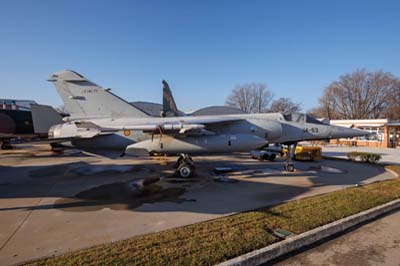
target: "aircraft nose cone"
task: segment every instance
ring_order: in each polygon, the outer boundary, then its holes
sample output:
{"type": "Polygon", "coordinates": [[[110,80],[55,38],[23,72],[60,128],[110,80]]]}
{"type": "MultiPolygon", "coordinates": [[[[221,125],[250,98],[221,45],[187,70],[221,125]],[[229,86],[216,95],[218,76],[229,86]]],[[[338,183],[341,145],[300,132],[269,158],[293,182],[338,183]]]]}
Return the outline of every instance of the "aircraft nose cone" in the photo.
{"type": "Polygon", "coordinates": [[[372,133],[363,130],[351,128],[347,128],[338,126],[334,126],[331,135],[332,138],[351,138],[361,136],[366,136],[371,134],[372,133]]]}

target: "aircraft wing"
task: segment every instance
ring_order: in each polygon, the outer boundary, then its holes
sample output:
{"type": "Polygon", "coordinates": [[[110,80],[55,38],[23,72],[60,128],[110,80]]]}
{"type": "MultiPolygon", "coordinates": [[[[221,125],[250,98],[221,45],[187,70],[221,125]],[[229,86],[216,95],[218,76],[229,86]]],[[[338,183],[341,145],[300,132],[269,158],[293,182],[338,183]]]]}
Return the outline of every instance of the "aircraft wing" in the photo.
{"type": "Polygon", "coordinates": [[[61,124],[52,127],[49,131],[49,137],[50,141],[64,142],[64,140],[85,139],[89,139],[101,135],[110,134],[128,130],[141,131],[148,133],[157,133],[177,136],[186,134],[199,135],[210,135],[215,133],[208,127],[220,124],[229,123],[242,120],[241,118],[233,117],[201,117],[203,118],[195,117],[184,117],[180,119],[169,121],[163,121],[157,120],[153,122],[138,123],[116,124],[118,125],[101,126],[93,122],[73,122],[61,124]]]}
{"type": "Polygon", "coordinates": [[[140,130],[144,132],[148,132],[161,131],[167,134],[177,134],[175,133],[183,134],[188,132],[207,133],[212,133],[206,127],[213,125],[229,123],[237,121],[244,120],[242,118],[234,117],[206,117],[202,118],[196,117],[187,117],[171,122],[163,122],[153,123],[135,124],[129,125],[129,124],[118,126],[113,126],[105,128],[99,129],[103,132],[121,131],[128,130],[140,130]]]}
{"type": "Polygon", "coordinates": [[[202,116],[204,117],[199,116],[197,117],[184,117],[184,121],[187,123],[198,123],[207,125],[212,124],[220,124],[232,122],[241,121],[245,119],[235,116],[202,116]]]}

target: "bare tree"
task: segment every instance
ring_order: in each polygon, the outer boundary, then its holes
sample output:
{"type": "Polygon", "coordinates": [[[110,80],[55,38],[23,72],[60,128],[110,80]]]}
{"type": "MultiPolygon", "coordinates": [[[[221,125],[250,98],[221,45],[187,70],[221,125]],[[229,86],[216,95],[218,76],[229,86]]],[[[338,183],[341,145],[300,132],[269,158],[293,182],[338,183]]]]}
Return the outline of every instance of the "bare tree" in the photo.
{"type": "Polygon", "coordinates": [[[259,113],[266,112],[271,101],[273,97],[272,93],[268,90],[266,85],[261,83],[253,83],[249,84],[245,84],[236,86],[226,100],[225,104],[229,106],[236,107],[247,113],[259,113]]]}
{"type": "Polygon", "coordinates": [[[385,117],[392,120],[400,120],[400,79],[398,79],[397,82],[398,82],[397,86],[394,86],[390,92],[390,98],[388,106],[385,112],[385,117]]]}
{"type": "Polygon", "coordinates": [[[335,117],[332,117],[326,109],[322,106],[318,106],[308,111],[307,114],[308,114],[314,117],[319,118],[336,119],[335,117]]]}
{"type": "Polygon", "coordinates": [[[320,99],[320,105],[317,109],[326,117],[330,119],[367,119],[384,117],[387,110],[390,105],[392,92],[398,88],[400,83],[398,79],[391,74],[382,71],[370,72],[363,70],[357,70],[353,73],[340,76],[339,80],[332,82],[324,91],[323,95],[320,99]]]}
{"type": "Polygon", "coordinates": [[[315,108],[314,108],[308,112],[311,115],[315,117],[324,118],[328,118],[329,120],[334,119],[340,119],[340,118],[335,109],[335,101],[331,100],[330,99],[330,94],[327,89],[326,89],[323,96],[319,99],[319,106],[315,108]]]}
{"type": "Polygon", "coordinates": [[[298,103],[293,102],[290,98],[286,98],[282,97],[278,99],[273,101],[269,110],[271,112],[290,113],[299,112],[301,109],[300,104],[298,103]]]}

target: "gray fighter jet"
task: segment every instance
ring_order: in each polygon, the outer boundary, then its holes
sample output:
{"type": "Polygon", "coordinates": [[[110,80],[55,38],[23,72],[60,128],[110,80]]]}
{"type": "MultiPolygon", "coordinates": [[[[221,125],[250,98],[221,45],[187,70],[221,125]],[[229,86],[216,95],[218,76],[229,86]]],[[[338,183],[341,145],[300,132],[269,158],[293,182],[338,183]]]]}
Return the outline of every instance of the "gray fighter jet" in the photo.
{"type": "MultiPolygon", "coordinates": [[[[305,114],[294,114],[285,116],[279,113],[223,115],[171,117],[152,117],[115,95],[108,89],[102,88],[74,71],[64,70],[50,75],[49,81],[53,83],[61,97],[70,116],[64,118],[65,123],[55,125],[49,129],[49,138],[60,142],[69,141],[78,148],[85,147],[104,149],[115,149],[120,150],[129,155],[134,155],[146,153],[180,154],[177,164],[177,173],[182,177],[190,177],[195,167],[190,155],[241,152],[248,152],[252,150],[262,148],[269,143],[281,143],[291,145],[304,140],[314,140],[336,138],[345,138],[365,135],[369,133],[359,130],[327,125],[305,114]]],[[[285,165],[286,170],[293,171],[294,167],[290,160],[293,153],[293,147],[289,151],[288,160],[285,165]]]]}

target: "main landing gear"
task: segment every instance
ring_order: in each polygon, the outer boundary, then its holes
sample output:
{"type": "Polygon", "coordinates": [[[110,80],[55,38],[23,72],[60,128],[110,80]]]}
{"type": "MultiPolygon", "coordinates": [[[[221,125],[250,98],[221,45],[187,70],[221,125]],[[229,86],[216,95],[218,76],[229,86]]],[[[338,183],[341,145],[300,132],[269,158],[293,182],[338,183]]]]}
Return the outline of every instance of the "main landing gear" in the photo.
{"type": "Polygon", "coordinates": [[[181,154],[179,157],[175,166],[176,172],[176,174],[182,178],[187,178],[191,177],[194,173],[195,168],[194,163],[191,157],[187,154],[181,154]]]}
{"type": "Polygon", "coordinates": [[[13,147],[10,142],[9,140],[1,140],[0,143],[1,149],[4,150],[8,150],[13,149],[13,147]]]}
{"type": "Polygon", "coordinates": [[[284,170],[290,172],[294,172],[295,168],[293,163],[292,162],[292,161],[296,146],[296,144],[292,144],[288,145],[288,148],[286,161],[284,165],[284,170]]]}

